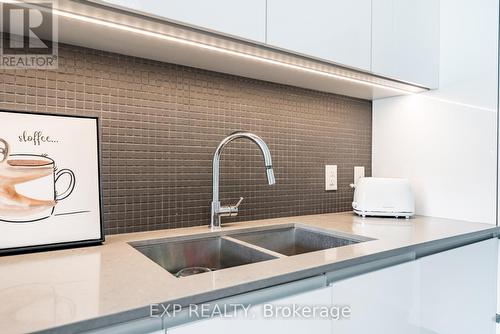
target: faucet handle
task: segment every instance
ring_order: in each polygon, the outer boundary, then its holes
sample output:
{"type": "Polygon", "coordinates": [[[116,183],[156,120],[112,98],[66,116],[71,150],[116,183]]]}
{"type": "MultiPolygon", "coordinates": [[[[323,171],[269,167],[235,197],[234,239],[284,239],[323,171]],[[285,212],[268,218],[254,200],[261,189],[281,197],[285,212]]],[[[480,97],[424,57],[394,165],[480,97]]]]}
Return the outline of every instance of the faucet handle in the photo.
{"type": "Polygon", "coordinates": [[[238,215],[239,210],[238,209],[238,208],[244,199],[243,197],[240,197],[239,201],[236,204],[236,205],[230,207],[230,212],[229,216],[233,217],[238,215]]]}
{"type": "Polygon", "coordinates": [[[238,215],[238,208],[242,202],[244,198],[242,197],[240,197],[239,201],[234,205],[220,206],[217,212],[219,216],[226,216],[233,217],[238,215]]]}
{"type": "Polygon", "coordinates": [[[244,199],[244,197],[240,197],[239,201],[238,201],[234,207],[234,208],[238,209],[238,208],[244,199]]]}

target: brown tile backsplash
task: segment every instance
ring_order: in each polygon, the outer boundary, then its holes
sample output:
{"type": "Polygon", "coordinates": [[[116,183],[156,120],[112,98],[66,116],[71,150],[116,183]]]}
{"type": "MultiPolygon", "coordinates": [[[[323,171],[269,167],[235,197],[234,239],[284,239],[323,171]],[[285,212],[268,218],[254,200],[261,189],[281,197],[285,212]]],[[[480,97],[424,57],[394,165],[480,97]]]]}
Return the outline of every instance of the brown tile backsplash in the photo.
{"type": "Polygon", "coordinates": [[[352,192],[349,185],[353,180],[353,166],[365,166],[367,175],[371,174],[371,102],[357,99],[218,73],[66,45],[59,45],[59,70],[0,70],[0,109],[99,116],[101,121],[102,175],[105,232],[109,234],[209,224],[211,195],[211,160],[214,149],[226,135],[236,130],[250,131],[262,137],[271,150],[277,184],[271,187],[267,185],[260,152],[254,144],[244,140],[232,142],[223,153],[221,161],[221,202],[225,204],[238,201],[239,196],[245,197],[237,218],[223,218],[223,222],[342,211],[351,210],[352,192]],[[324,164],[338,164],[338,191],[324,191],[324,164]]]}

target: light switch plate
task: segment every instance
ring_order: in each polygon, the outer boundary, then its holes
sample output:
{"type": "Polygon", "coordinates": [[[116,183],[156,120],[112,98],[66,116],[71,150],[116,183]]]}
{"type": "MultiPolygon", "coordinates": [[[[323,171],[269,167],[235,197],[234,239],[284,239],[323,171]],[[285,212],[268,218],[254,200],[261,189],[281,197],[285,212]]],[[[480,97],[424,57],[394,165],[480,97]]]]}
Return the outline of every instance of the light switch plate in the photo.
{"type": "Polygon", "coordinates": [[[354,185],[356,185],[359,179],[365,176],[365,170],[364,166],[355,166],[354,169],[354,185]]]}
{"type": "Polygon", "coordinates": [[[337,165],[325,165],[325,190],[329,191],[330,190],[337,190],[337,165]]]}

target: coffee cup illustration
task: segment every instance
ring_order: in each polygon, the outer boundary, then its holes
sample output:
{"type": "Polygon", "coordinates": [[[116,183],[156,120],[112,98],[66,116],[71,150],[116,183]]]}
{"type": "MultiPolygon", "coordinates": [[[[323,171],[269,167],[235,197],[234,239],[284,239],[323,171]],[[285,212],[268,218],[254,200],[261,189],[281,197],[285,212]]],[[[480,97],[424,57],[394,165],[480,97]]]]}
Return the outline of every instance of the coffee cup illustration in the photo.
{"type": "Polygon", "coordinates": [[[75,187],[76,181],[75,174],[69,169],[57,170],[54,160],[45,155],[27,154],[11,154],[8,143],[0,138],[0,222],[25,223],[39,221],[48,218],[53,215],[57,204],[71,195],[75,187]],[[56,191],[62,183],[65,190],[61,192],[56,191]]]}

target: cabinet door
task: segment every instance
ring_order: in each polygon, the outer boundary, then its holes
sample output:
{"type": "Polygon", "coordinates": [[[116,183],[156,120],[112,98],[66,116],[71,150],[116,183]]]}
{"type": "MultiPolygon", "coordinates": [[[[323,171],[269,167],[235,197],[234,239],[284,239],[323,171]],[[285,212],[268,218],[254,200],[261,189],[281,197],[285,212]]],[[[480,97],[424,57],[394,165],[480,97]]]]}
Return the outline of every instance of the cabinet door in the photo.
{"type": "Polygon", "coordinates": [[[299,0],[267,0],[267,43],[282,48],[364,70],[370,70],[371,26],[371,0],[311,0],[307,1],[299,0]]]}
{"type": "Polygon", "coordinates": [[[160,0],[142,0],[138,1],[134,0],[103,0],[106,2],[116,5],[170,19],[236,36],[261,42],[265,42],[266,8],[266,0],[160,0]]]}
{"type": "Polygon", "coordinates": [[[378,270],[336,282],[332,283],[333,306],[347,305],[351,306],[351,318],[342,320],[333,321],[333,333],[338,334],[366,333],[401,334],[413,334],[420,333],[419,322],[419,298],[418,271],[415,261],[409,262],[378,270]]]}
{"type": "Polygon", "coordinates": [[[467,334],[474,333],[491,334],[495,333],[496,295],[498,248],[498,239],[490,239],[485,241],[469,245],[416,260],[419,264],[421,281],[421,326],[433,333],[448,334],[467,334]]]}
{"type": "MultiPolygon", "coordinates": [[[[218,317],[202,320],[167,329],[167,334],[190,334],[194,333],[217,334],[236,334],[276,333],[299,334],[307,333],[322,334],[332,334],[331,321],[327,318],[315,320],[299,319],[292,317],[283,317],[275,316],[277,313],[273,310],[273,316],[269,317],[270,313],[270,308],[265,315],[264,307],[270,307],[274,310],[281,306],[288,307],[292,307],[294,304],[298,306],[317,306],[321,305],[330,306],[332,299],[330,287],[326,287],[280,299],[265,304],[255,305],[251,307],[246,315],[244,311],[239,311],[232,317],[228,317],[224,318],[218,317]]],[[[288,315],[283,311],[284,316],[288,315]]]]}
{"type": "Polygon", "coordinates": [[[385,76],[421,85],[430,88],[437,88],[439,76],[439,34],[440,30],[439,5],[439,0],[373,0],[372,5],[373,10],[372,17],[372,72],[385,76]]]}
{"type": "MultiPolygon", "coordinates": [[[[500,316],[500,241],[498,244],[497,273],[497,306],[496,317],[499,318],[500,316]]],[[[498,321],[496,325],[496,334],[500,334],[500,319],[496,320],[498,321]]]]}

